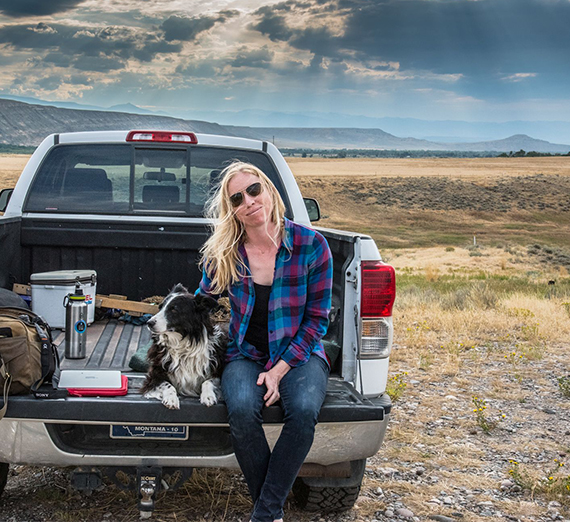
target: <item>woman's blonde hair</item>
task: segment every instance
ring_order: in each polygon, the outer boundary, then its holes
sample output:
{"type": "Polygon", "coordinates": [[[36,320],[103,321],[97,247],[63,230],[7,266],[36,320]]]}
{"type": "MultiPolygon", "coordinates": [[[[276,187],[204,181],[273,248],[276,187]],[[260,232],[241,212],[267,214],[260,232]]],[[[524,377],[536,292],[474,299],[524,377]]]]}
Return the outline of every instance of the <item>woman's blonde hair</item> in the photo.
{"type": "Polygon", "coordinates": [[[235,210],[231,205],[228,184],[238,173],[254,174],[259,179],[264,191],[270,194],[272,202],[272,207],[270,215],[271,222],[278,225],[282,233],[285,206],[281,197],[275,186],[267,176],[257,167],[249,163],[235,161],[225,168],[220,175],[221,180],[214,194],[206,204],[205,217],[213,220],[212,233],[201,249],[201,265],[211,280],[210,292],[214,294],[221,294],[242,277],[246,276],[246,267],[238,251],[239,246],[245,241],[245,229],[242,223],[235,217],[235,210]]]}

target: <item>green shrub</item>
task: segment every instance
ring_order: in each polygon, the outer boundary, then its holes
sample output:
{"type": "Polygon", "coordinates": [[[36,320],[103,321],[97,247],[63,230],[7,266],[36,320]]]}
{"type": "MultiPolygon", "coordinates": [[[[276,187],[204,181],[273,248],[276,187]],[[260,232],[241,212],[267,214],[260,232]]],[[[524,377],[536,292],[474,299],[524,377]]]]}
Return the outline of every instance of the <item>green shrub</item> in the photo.
{"type": "Polygon", "coordinates": [[[570,376],[565,376],[558,378],[558,382],[559,388],[563,396],[567,398],[570,398],[570,376]]]}
{"type": "Polygon", "coordinates": [[[390,397],[393,403],[399,400],[403,394],[408,384],[404,380],[404,378],[407,374],[407,372],[400,372],[389,379],[386,388],[386,392],[390,397]]]}

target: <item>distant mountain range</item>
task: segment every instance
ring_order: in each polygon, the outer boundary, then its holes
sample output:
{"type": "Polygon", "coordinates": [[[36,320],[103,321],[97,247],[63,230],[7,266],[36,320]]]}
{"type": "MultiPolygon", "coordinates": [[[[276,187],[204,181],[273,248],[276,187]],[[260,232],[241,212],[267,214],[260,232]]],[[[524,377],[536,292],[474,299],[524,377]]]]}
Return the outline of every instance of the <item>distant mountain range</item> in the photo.
{"type": "Polygon", "coordinates": [[[406,150],[453,151],[472,152],[480,151],[497,152],[506,152],[523,150],[527,151],[558,153],[570,153],[570,145],[563,145],[553,144],[543,140],[538,140],[525,135],[514,135],[505,139],[481,142],[455,143],[444,143],[412,138],[400,138],[379,129],[335,128],[267,128],[233,127],[225,126],[234,134],[269,141],[273,141],[281,147],[294,148],[335,149],[365,149],[406,150]]]}
{"type": "Polygon", "coordinates": [[[257,127],[224,125],[198,120],[188,120],[150,113],[131,104],[106,109],[79,106],[70,103],[64,108],[56,107],[45,101],[21,98],[17,99],[0,98],[0,144],[36,146],[49,134],[75,131],[148,129],[165,130],[182,130],[259,139],[271,141],[281,148],[336,149],[439,150],[506,152],[521,150],[564,154],[570,152],[570,145],[555,144],[544,140],[535,139],[523,134],[517,134],[504,139],[473,142],[455,142],[435,141],[410,137],[401,138],[378,128],[348,128],[330,127],[326,128],[280,127],[257,127]],[[42,103],[29,103],[38,101],[42,103]]]}
{"type": "Polygon", "coordinates": [[[35,98],[4,95],[0,97],[33,104],[84,110],[115,111],[138,114],[169,116],[187,120],[209,121],[225,125],[254,127],[305,128],[341,128],[380,129],[395,136],[415,138],[444,143],[471,142],[482,142],[499,140],[512,135],[523,134],[554,143],[570,143],[570,121],[516,121],[496,122],[445,120],[423,120],[415,118],[389,117],[376,117],[316,111],[295,112],[272,111],[257,109],[247,109],[236,111],[198,110],[177,110],[174,115],[163,111],[152,111],[129,103],[106,108],[69,102],[47,101],[35,98]]]}
{"type": "Polygon", "coordinates": [[[532,121],[474,122],[451,120],[423,120],[414,118],[376,117],[335,113],[308,112],[304,113],[292,113],[258,110],[243,110],[241,111],[184,111],[177,115],[182,118],[212,121],[225,125],[247,126],[251,127],[340,128],[380,129],[393,135],[403,137],[411,137],[444,143],[493,141],[517,134],[526,134],[540,139],[557,143],[570,143],[570,122],[562,121],[532,121]]]}
{"type": "Polygon", "coordinates": [[[196,110],[177,110],[175,114],[170,114],[164,111],[152,111],[129,103],[106,108],[69,102],[47,101],[35,98],[4,95],[0,97],[31,104],[44,105],[82,110],[116,111],[137,114],[143,114],[175,117],[182,119],[214,122],[224,125],[256,127],[303,128],[342,128],[381,129],[395,136],[406,137],[412,136],[419,139],[445,143],[470,142],[482,142],[499,140],[512,135],[523,134],[554,143],[570,143],[570,121],[511,121],[499,122],[444,120],[423,120],[415,118],[389,117],[376,117],[316,111],[296,112],[270,111],[258,109],[248,109],[236,111],[196,110]]]}

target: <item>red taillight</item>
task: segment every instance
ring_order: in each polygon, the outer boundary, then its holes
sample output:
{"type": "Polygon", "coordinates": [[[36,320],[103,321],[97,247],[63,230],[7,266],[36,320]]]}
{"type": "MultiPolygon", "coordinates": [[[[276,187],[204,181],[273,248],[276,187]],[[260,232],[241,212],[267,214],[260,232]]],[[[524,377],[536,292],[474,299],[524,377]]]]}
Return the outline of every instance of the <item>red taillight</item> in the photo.
{"type": "Polygon", "coordinates": [[[388,317],[392,315],[392,308],[395,298],[395,272],[392,266],[385,264],[380,261],[363,261],[361,269],[362,280],[361,313],[361,318],[384,317],[388,317]]]}
{"type": "Polygon", "coordinates": [[[127,136],[126,141],[131,142],[148,142],[171,143],[182,143],[197,144],[198,142],[196,135],[190,132],[175,132],[153,131],[131,131],[127,136]]]}

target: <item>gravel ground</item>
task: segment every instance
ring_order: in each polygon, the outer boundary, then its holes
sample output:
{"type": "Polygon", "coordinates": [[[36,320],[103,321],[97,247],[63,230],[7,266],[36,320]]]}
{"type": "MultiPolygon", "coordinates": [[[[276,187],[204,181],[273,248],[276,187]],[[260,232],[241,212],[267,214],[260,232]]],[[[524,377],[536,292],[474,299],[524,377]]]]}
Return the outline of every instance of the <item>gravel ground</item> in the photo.
{"type": "MultiPolygon", "coordinates": [[[[570,400],[564,398],[558,389],[555,377],[567,368],[563,352],[551,353],[532,363],[532,368],[514,376],[509,362],[502,357],[491,357],[481,348],[478,355],[485,362],[486,372],[482,377],[477,369],[466,368],[461,377],[437,376],[437,370],[427,371],[417,368],[408,368],[406,391],[395,405],[384,449],[368,461],[362,491],[354,509],[341,514],[308,514],[299,510],[291,498],[285,519],[304,522],[418,520],[460,521],[485,520],[514,520],[543,521],[570,520],[568,496],[560,499],[536,494],[517,485],[508,472],[514,460],[530,472],[550,469],[554,460],[565,463],[570,454],[570,400]],[[486,435],[474,420],[471,402],[473,393],[484,397],[501,382],[506,390],[487,399],[490,421],[495,412],[504,412],[506,419],[486,435]]],[[[0,501],[0,521],[86,521],[137,520],[139,516],[134,493],[121,490],[106,480],[102,489],[88,496],[69,488],[69,469],[13,466],[6,489],[0,501]]],[[[245,485],[239,473],[216,470],[199,470],[179,490],[161,493],[153,520],[192,521],[246,521],[250,508],[245,485]]]]}

